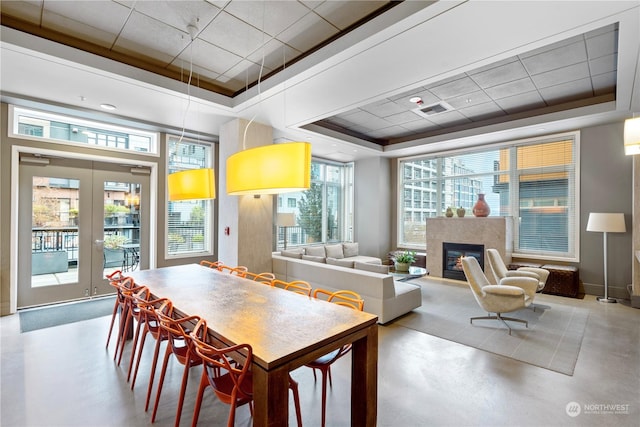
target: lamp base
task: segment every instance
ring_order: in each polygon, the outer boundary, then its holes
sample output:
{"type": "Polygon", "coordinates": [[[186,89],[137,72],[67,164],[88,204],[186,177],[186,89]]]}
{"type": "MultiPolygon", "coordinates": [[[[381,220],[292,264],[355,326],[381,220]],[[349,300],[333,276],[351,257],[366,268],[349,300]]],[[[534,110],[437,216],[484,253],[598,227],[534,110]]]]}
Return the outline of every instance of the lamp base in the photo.
{"type": "Polygon", "coordinates": [[[610,297],[604,298],[606,297],[596,297],[597,301],[607,303],[616,303],[618,302],[614,299],[610,297]]]}

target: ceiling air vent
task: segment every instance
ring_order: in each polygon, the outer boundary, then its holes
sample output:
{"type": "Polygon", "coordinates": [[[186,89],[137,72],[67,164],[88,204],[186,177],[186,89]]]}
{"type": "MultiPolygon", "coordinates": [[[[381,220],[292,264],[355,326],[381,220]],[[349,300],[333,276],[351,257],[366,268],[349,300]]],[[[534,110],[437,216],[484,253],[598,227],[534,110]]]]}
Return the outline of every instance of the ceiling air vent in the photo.
{"type": "Polygon", "coordinates": [[[427,117],[444,112],[453,110],[453,107],[447,103],[443,101],[437,103],[425,106],[421,106],[413,111],[422,116],[427,117]]]}

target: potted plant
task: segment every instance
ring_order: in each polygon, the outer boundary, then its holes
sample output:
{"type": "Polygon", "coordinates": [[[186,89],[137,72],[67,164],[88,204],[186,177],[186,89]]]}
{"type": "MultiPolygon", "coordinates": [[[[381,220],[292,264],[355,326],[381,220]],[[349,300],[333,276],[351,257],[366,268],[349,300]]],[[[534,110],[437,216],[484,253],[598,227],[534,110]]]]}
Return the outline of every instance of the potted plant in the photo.
{"type": "Polygon", "coordinates": [[[408,272],[410,265],[416,260],[415,255],[417,254],[413,251],[402,251],[397,253],[394,260],[394,267],[396,271],[403,272],[408,272]]]}

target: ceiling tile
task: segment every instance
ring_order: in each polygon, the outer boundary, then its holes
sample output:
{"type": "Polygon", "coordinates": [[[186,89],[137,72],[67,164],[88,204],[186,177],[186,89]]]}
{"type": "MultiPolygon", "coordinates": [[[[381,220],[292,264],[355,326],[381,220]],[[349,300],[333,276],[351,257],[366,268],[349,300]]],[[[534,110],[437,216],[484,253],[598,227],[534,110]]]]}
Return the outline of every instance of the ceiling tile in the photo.
{"type": "Polygon", "coordinates": [[[344,29],[351,25],[363,17],[386,5],[390,1],[327,1],[314,8],[314,12],[333,25],[340,29],[344,29]]]}
{"type": "Polygon", "coordinates": [[[458,110],[459,112],[472,121],[480,121],[492,118],[507,115],[495,102],[485,102],[485,103],[474,105],[458,110]]]}
{"type": "Polygon", "coordinates": [[[155,0],[153,1],[140,1],[134,2],[136,11],[158,20],[183,31],[188,32],[187,27],[190,24],[195,25],[200,31],[209,24],[220,11],[218,7],[204,1],[164,1],[155,0]]]}
{"type": "Polygon", "coordinates": [[[264,66],[271,69],[276,69],[284,65],[286,66],[302,53],[284,44],[278,40],[272,39],[260,48],[248,56],[248,59],[255,63],[262,63],[264,58],[264,66]]]}
{"type": "Polygon", "coordinates": [[[611,93],[615,93],[617,82],[617,72],[609,72],[592,77],[592,85],[594,90],[594,94],[597,96],[611,93]]]}
{"type": "Polygon", "coordinates": [[[390,123],[399,125],[403,125],[407,123],[413,122],[422,118],[418,114],[412,111],[405,111],[400,113],[384,117],[390,123]]]}
{"type": "Polygon", "coordinates": [[[473,105],[477,105],[491,101],[491,99],[485,92],[480,90],[463,95],[458,97],[452,98],[447,98],[445,101],[455,109],[459,109],[469,107],[473,105]]]}
{"type": "Polygon", "coordinates": [[[597,75],[617,70],[617,54],[611,54],[594,59],[589,61],[589,67],[592,75],[597,75]]]}
{"type": "Polygon", "coordinates": [[[79,22],[58,14],[50,12],[43,13],[43,28],[64,33],[79,40],[85,41],[110,50],[116,40],[116,36],[120,29],[115,33],[92,27],[82,22],[79,22]]]}
{"type": "Polygon", "coordinates": [[[480,87],[470,78],[465,76],[444,84],[435,84],[428,87],[429,91],[441,99],[451,98],[466,94],[480,90],[480,87]]]}
{"type": "Polygon", "coordinates": [[[311,12],[309,8],[296,1],[232,1],[226,6],[224,10],[259,29],[274,37],[300,19],[306,14],[311,12]]]}
{"type": "Polygon", "coordinates": [[[390,123],[366,111],[362,110],[359,110],[349,115],[346,119],[351,122],[358,125],[362,126],[367,127],[373,130],[388,127],[390,123]]]}
{"type": "Polygon", "coordinates": [[[95,2],[89,1],[44,1],[43,22],[43,26],[47,26],[47,20],[45,18],[49,12],[66,17],[72,20],[97,29],[111,33],[117,34],[125,24],[130,13],[130,8],[115,2],[102,2],[100,5],[100,13],[96,13],[95,2]]]}
{"type": "Polygon", "coordinates": [[[368,133],[367,135],[374,138],[385,138],[392,137],[400,133],[406,133],[406,129],[400,126],[390,126],[385,128],[379,129],[368,133]]]}
{"type": "Polygon", "coordinates": [[[439,129],[442,127],[424,118],[419,120],[403,123],[401,126],[406,129],[411,131],[420,132],[425,132],[431,130],[439,129]]]}
{"type": "Polygon", "coordinates": [[[277,39],[300,51],[306,51],[312,49],[314,46],[338,33],[336,28],[315,14],[309,13],[280,33],[277,37],[277,39]]]}
{"type": "Polygon", "coordinates": [[[518,55],[521,59],[539,55],[548,52],[571,45],[577,43],[584,43],[584,35],[580,34],[582,35],[577,35],[570,38],[558,41],[558,42],[543,46],[518,55]]]}
{"type": "Polygon", "coordinates": [[[552,105],[579,99],[588,96],[592,96],[593,92],[590,78],[587,78],[578,80],[546,88],[540,89],[539,92],[547,104],[552,105]]]}
{"type": "Polygon", "coordinates": [[[223,75],[232,78],[242,81],[244,81],[246,86],[249,82],[257,81],[259,77],[264,77],[264,75],[268,74],[271,70],[263,66],[261,72],[261,65],[243,59],[235,65],[228,70],[223,73],[223,75]],[[262,71],[262,76],[259,75],[262,71]]]}
{"type": "Polygon", "coordinates": [[[184,62],[188,65],[190,61],[191,53],[191,49],[193,56],[193,63],[212,71],[222,74],[233,67],[240,62],[243,58],[200,39],[196,39],[193,44],[193,49],[189,48],[184,50],[182,54],[174,61],[174,65],[179,66],[184,62]]]}
{"type": "Polygon", "coordinates": [[[554,70],[532,76],[533,81],[538,88],[553,86],[589,77],[589,67],[586,62],[580,63],[554,70]]]}
{"type": "Polygon", "coordinates": [[[514,81],[523,78],[528,77],[528,74],[521,62],[514,58],[514,60],[504,65],[496,67],[477,73],[475,72],[469,73],[471,78],[482,88],[486,88],[499,85],[510,81],[514,81]]]}
{"type": "Polygon", "coordinates": [[[502,98],[495,101],[501,108],[509,114],[513,114],[532,109],[542,108],[546,106],[545,102],[537,91],[531,91],[529,92],[520,94],[513,96],[502,98]]]}
{"type": "Polygon", "coordinates": [[[379,117],[385,117],[393,115],[407,110],[399,105],[389,100],[385,99],[379,102],[365,106],[360,108],[371,113],[379,117]]]}
{"type": "Polygon", "coordinates": [[[190,42],[190,38],[189,34],[140,13],[133,12],[115,43],[113,50],[120,51],[138,52],[144,55],[158,60],[168,64],[185,49],[190,42]],[[148,36],[153,33],[153,37],[148,36]]]}
{"type": "Polygon", "coordinates": [[[533,75],[579,63],[587,60],[586,50],[584,40],[579,42],[564,46],[536,55],[528,57],[521,55],[522,61],[529,73],[533,75]]]}
{"type": "Polygon", "coordinates": [[[618,43],[617,31],[610,31],[610,32],[587,38],[586,41],[587,52],[590,59],[596,58],[618,52],[618,48],[617,41],[618,43]]]}
{"type": "Polygon", "coordinates": [[[530,78],[525,78],[492,87],[485,90],[490,97],[494,99],[498,99],[528,92],[536,89],[530,78]]]}
{"type": "Polygon", "coordinates": [[[221,12],[213,21],[202,30],[198,37],[210,43],[233,53],[239,56],[244,57],[257,50],[265,42],[270,39],[270,37],[254,27],[225,12],[221,12]]]}

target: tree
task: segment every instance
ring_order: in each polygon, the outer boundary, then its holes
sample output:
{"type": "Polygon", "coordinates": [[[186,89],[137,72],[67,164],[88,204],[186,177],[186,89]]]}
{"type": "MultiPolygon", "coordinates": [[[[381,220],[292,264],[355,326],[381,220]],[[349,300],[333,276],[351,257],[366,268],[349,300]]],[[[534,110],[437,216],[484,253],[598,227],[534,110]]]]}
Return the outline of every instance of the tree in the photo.
{"type": "Polygon", "coordinates": [[[299,215],[298,216],[298,223],[307,236],[308,240],[313,241],[322,241],[322,185],[318,184],[312,183],[310,189],[304,192],[301,199],[298,202],[299,215]]]}

